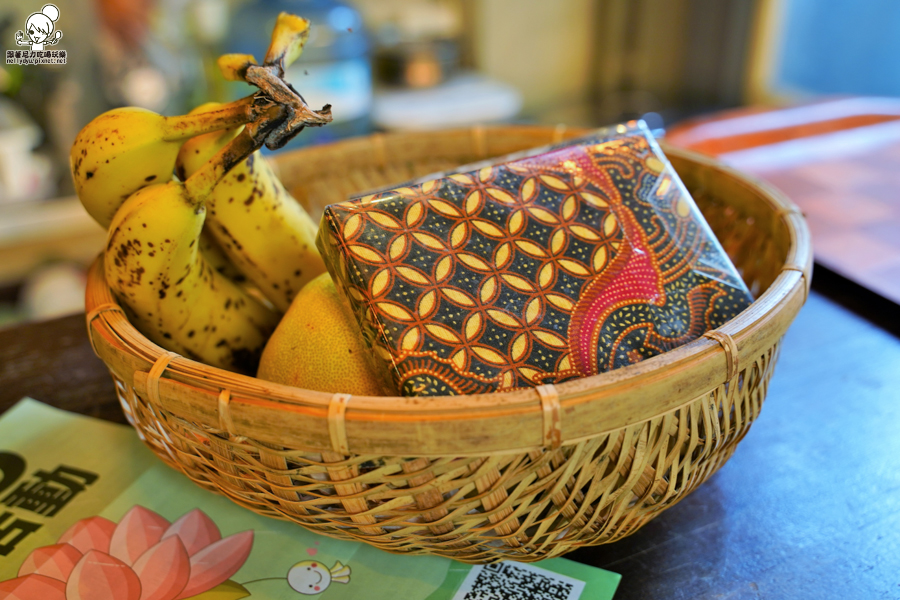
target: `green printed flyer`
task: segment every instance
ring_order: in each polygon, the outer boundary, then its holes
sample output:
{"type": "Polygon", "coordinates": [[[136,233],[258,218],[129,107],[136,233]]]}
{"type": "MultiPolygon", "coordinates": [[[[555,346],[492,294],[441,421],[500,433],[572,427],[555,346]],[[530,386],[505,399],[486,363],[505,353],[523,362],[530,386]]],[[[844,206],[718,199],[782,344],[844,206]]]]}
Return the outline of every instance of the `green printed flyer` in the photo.
{"type": "Polygon", "coordinates": [[[548,600],[611,599],[621,576],[561,558],[530,564],[511,562],[474,566],[439,557],[393,555],[361,543],[336,540],[313,533],[295,524],[260,516],[196,485],[158,460],[139,440],[131,428],[68,413],[26,398],[0,418],[0,600],[296,600],[305,596],[328,599],[480,600],[495,599],[548,600]]]}

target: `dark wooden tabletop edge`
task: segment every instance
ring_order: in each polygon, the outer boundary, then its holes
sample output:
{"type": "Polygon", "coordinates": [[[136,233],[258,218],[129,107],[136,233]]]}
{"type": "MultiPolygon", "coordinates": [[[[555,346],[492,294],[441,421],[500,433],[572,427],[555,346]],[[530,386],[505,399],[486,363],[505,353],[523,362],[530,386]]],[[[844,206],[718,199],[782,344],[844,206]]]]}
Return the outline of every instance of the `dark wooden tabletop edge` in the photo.
{"type": "Polygon", "coordinates": [[[812,289],[876,326],[890,333],[894,336],[900,338],[900,305],[859,284],[837,272],[817,262],[814,266],[812,289]]]}

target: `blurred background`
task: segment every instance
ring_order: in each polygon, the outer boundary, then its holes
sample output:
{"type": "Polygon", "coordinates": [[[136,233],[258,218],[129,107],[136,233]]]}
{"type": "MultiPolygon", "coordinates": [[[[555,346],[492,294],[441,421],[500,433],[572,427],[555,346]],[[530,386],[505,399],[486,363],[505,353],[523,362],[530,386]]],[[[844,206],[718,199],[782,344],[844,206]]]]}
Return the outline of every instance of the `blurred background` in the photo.
{"type": "Polygon", "coordinates": [[[82,311],[85,268],[101,249],[105,235],[76,202],[68,170],[68,149],[80,128],[104,110],[131,104],[169,115],[182,114],[202,102],[227,100],[251,93],[247,85],[224,82],[214,62],[224,52],[248,52],[262,58],[276,14],[283,9],[307,17],[314,23],[309,44],[287,77],[313,107],[333,103],[335,122],[327,127],[303,132],[292,144],[316,144],[371,132],[463,126],[479,123],[534,123],[588,128],[640,117],[670,143],[700,150],[771,180],[802,206],[813,228],[818,260],[896,301],[900,299],[900,212],[894,199],[900,180],[900,2],[889,0],[407,0],[54,0],[60,16],[53,26],[64,35],[51,49],[67,51],[65,65],[9,65],[17,49],[16,34],[46,0],[0,0],[0,46],[8,60],[0,66],[0,325],[82,311]],[[861,197],[848,211],[847,197],[861,197]]]}

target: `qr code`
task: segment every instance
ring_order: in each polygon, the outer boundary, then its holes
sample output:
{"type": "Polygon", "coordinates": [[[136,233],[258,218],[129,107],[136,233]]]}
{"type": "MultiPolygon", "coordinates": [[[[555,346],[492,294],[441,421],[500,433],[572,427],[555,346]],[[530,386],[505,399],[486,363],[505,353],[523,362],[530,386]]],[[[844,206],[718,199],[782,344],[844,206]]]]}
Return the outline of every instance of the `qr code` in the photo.
{"type": "Polygon", "coordinates": [[[503,562],[487,565],[473,567],[452,600],[578,600],[586,584],[579,580],[528,564],[507,562],[503,562]]]}

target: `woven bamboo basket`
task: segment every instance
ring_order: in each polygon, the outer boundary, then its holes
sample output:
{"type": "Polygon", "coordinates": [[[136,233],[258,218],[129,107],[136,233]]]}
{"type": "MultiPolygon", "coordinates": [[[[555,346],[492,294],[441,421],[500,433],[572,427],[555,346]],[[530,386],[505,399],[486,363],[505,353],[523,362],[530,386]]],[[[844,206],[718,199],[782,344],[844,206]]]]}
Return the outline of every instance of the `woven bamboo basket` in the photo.
{"type": "MultiPolygon", "coordinates": [[[[667,154],[757,299],[748,309],[719,329],[680,348],[618,370],[553,386],[499,394],[428,399],[334,395],[270,383],[220,370],[171,353],[150,342],[129,323],[104,280],[101,259],[92,266],[87,287],[87,325],[94,349],[110,370],[126,417],[157,456],[202,486],[260,514],[286,519],[328,536],[365,542],[396,553],[430,553],[476,564],[505,559],[532,561],[562,554],[581,546],[612,542],[630,534],[701,484],[730,457],[760,412],[783,335],[805,301],[811,278],[811,243],[802,214],[777,191],[706,158],[667,147],[667,154]]],[[[374,135],[280,155],[275,164],[286,185],[315,217],[323,207],[355,193],[481,159],[559,141],[584,131],[537,127],[498,127],[409,134],[374,135]]]]}

